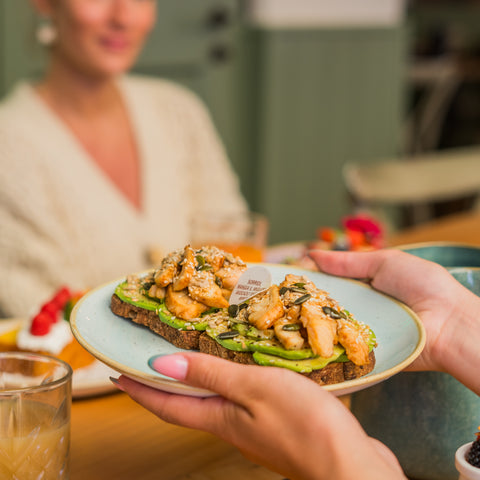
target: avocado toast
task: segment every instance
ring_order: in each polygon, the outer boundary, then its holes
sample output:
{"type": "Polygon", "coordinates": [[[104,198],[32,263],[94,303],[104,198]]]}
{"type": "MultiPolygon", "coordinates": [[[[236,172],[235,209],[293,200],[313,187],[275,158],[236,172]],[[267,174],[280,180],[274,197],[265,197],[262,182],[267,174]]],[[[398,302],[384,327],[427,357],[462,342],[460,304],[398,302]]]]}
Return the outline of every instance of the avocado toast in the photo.
{"type": "Polygon", "coordinates": [[[369,327],[357,321],[352,314],[343,308],[326,292],[320,289],[304,275],[287,274],[282,284],[274,285],[239,305],[229,305],[228,298],[238,279],[247,267],[240,259],[213,247],[192,248],[188,245],[184,250],[174,252],[164,258],[159,268],[143,276],[131,275],[117,287],[111,301],[111,308],[114,313],[146,326],[179,348],[194,349],[237,362],[287,368],[302,374],[321,384],[333,384],[363,376],[374,368],[375,358],[373,349],[376,345],[375,337],[369,327]]]}

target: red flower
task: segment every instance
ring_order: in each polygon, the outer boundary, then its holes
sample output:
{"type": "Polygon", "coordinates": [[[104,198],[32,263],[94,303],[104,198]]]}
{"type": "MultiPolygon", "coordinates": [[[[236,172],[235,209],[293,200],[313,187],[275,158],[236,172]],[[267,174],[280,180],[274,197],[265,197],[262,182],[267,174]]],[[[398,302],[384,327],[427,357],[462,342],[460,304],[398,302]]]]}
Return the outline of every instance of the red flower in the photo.
{"type": "Polygon", "coordinates": [[[360,214],[361,215],[347,216],[342,219],[342,224],[346,231],[354,231],[363,233],[368,243],[378,247],[381,246],[383,239],[383,229],[380,222],[369,216],[360,214]]]}

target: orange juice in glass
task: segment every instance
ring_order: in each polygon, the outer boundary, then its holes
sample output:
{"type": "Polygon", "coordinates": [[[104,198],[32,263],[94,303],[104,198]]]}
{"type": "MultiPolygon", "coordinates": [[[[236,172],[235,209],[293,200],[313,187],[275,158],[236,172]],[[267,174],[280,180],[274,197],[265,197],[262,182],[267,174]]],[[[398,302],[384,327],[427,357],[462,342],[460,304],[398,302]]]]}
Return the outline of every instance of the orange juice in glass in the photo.
{"type": "Polygon", "coordinates": [[[252,212],[247,213],[227,214],[206,214],[198,215],[192,220],[191,241],[192,245],[197,248],[208,245],[213,245],[223,250],[238,256],[245,262],[262,262],[264,258],[264,254],[267,242],[268,230],[268,222],[265,216],[261,214],[252,212]]]}
{"type": "Polygon", "coordinates": [[[65,480],[69,478],[70,415],[71,397],[71,379],[72,371],[69,365],[62,361],[48,356],[26,353],[6,352],[0,354],[0,478],[6,480],[39,480],[65,480]]]}

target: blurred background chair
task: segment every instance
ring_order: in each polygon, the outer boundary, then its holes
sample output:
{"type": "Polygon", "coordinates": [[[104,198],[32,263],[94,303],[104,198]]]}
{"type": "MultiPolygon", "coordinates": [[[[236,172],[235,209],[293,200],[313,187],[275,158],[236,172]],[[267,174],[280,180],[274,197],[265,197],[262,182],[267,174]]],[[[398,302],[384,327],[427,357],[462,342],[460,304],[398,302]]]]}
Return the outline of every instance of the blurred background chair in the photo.
{"type": "Polygon", "coordinates": [[[447,55],[439,59],[418,61],[412,62],[408,71],[408,78],[412,89],[423,87],[425,91],[406,119],[405,132],[405,151],[411,154],[415,154],[432,151],[438,148],[448,112],[454,101],[462,83],[463,77],[456,60],[453,56],[447,55]]]}
{"type": "Polygon", "coordinates": [[[478,208],[480,193],[480,147],[469,147],[413,156],[405,160],[395,159],[374,163],[358,163],[352,162],[345,164],[342,172],[346,188],[351,198],[355,209],[367,211],[381,220],[390,231],[411,226],[446,215],[478,208]]]}

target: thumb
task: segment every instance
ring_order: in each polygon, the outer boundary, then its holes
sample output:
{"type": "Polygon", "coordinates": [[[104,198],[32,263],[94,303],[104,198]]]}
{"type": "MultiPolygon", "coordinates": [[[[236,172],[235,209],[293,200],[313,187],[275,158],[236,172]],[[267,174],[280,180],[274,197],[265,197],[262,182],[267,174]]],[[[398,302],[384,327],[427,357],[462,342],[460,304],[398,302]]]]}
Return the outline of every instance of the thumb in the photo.
{"type": "Polygon", "coordinates": [[[263,368],[256,366],[239,364],[207,354],[190,352],[171,355],[152,357],[148,364],[156,371],[164,375],[178,380],[189,385],[209,390],[238,404],[245,405],[250,397],[252,391],[258,383],[259,377],[263,376],[263,368]],[[238,388],[239,384],[243,388],[238,388]]]}
{"type": "Polygon", "coordinates": [[[385,250],[373,252],[342,252],[318,250],[311,250],[309,255],[315,262],[321,271],[331,274],[340,276],[363,279],[373,279],[387,257],[393,253],[385,250]]]}

